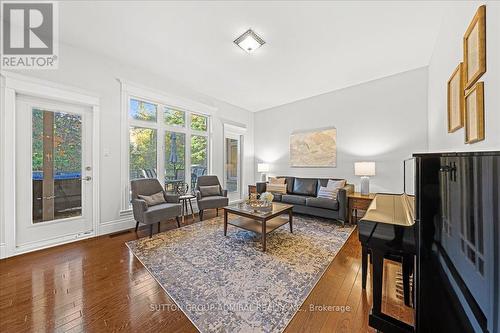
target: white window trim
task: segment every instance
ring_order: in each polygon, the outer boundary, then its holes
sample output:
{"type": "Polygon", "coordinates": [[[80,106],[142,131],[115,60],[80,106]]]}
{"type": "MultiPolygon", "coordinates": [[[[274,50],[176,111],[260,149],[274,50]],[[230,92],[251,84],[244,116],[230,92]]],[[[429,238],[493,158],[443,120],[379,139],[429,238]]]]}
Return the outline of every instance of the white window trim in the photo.
{"type": "MultiPolygon", "coordinates": [[[[132,211],[129,200],[130,185],[129,174],[129,127],[133,126],[156,129],[157,133],[157,174],[160,175],[162,170],[164,170],[163,141],[165,131],[172,131],[185,134],[186,142],[185,146],[186,166],[191,165],[191,147],[189,141],[191,135],[197,135],[206,136],[208,140],[207,152],[208,150],[207,173],[212,170],[212,142],[213,138],[212,123],[212,116],[216,113],[217,108],[194,101],[170,95],[127,81],[121,79],[117,79],[121,85],[121,198],[121,205],[120,216],[130,215],[132,211]],[[158,105],[157,112],[157,122],[152,122],[130,119],[129,114],[129,101],[131,98],[153,103],[158,105]],[[169,107],[186,112],[186,121],[184,127],[167,125],[162,122],[163,118],[163,107],[169,107]],[[189,114],[198,114],[207,117],[207,132],[192,130],[190,127],[190,119],[189,114]]],[[[186,169],[187,178],[191,178],[186,169]]]]}

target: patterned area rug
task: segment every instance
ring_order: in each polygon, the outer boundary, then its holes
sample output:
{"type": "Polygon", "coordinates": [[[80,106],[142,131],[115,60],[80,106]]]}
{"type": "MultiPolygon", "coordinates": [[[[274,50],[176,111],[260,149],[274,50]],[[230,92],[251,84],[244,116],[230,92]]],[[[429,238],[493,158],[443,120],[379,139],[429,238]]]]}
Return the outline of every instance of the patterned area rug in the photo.
{"type": "Polygon", "coordinates": [[[158,234],[149,239],[145,238],[128,242],[127,246],[151,273],[177,305],[201,332],[282,332],[305,300],[326,269],[353,231],[352,227],[343,227],[328,220],[294,215],[294,234],[290,233],[287,224],[267,236],[267,252],[261,252],[260,236],[248,231],[229,225],[227,238],[223,236],[223,217],[216,218],[158,234]]]}

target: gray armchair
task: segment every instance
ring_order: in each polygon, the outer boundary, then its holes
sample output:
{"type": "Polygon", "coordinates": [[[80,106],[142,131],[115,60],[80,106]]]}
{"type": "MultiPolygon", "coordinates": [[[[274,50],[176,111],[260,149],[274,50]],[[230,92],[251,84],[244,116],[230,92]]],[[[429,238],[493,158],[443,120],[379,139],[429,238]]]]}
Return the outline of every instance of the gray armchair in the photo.
{"type": "Polygon", "coordinates": [[[167,194],[157,179],[137,179],[131,181],[132,201],[134,219],[136,220],[135,232],[138,230],[139,223],[148,224],[150,227],[150,237],[152,237],[154,223],[158,223],[158,233],[160,230],[160,222],[176,217],[178,227],[180,227],[179,215],[181,214],[181,205],[179,202],[179,195],[167,194]],[[148,196],[162,191],[166,202],[152,206],[148,206],[146,202],[138,197],[141,195],[148,196]]]}
{"type": "Polygon", "coordinates": [[[199,212],[200,221],[204,220],[203,219],[203,211],[206,209],[216,209],[216,215],[218,215],[218,209],[226,206],[229,204],[229,200],[227,197],[227,190],[223,189],[222,188],[219,181],[217,176],[213,175],[207,175],[205,176],[199,176],[195,190],[199,212]],[[220,190],[216,193],[202,193],[205,192],[199,189],[205,186],[218,186],[220,190]]]}

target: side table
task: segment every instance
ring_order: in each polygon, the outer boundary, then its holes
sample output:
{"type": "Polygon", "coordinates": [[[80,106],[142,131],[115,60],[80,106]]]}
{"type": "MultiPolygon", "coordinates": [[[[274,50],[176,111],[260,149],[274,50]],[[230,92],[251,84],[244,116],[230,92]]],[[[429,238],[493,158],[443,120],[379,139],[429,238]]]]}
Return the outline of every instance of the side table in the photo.
{"type": "Polygon", "coordinates": [[[376,194],[372,193],[367,195],[363,195],[359,192],[355,192],[348,195],[348,220],[351,224],[358,221],[358,210],[366,211],[370,205],[376,194]],[[354,209],[354,214],[352,213],[354,209]],[[354,217],[354,222],[352,221],[354,217]]]}
{"type": "Polygon", "coordinates": [[[184,224],[185,215],[188,214],[189,214],[188,207],[188,203],[191,210],[191,214],[194,221],[194,213],[191,200],[196,198],[194,195],[190,194],[185,194],[187,195],[183,195],[179,196],[179,201],[181,204],[181,211],[182,221],[184,224]]]}

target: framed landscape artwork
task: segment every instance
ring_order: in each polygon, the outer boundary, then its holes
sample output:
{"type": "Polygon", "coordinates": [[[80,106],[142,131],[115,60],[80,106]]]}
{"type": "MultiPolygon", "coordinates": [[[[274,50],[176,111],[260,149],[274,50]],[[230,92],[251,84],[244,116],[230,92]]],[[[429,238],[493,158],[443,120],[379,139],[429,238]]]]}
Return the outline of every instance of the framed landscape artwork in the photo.
{"type": "Polygon", "coordinates": [[[464,75],[465,89],[469,89],[486,71],[486,6],[482,5],[478,9],[465,34],[463,40],[464,64],[464,75]]]}
{"type": "Polygon", "coordinates": [[[456,68],[450,78],[447,85],[447,103],[448,125],[448,132],[451,133],[463,127],[464,123],[464,98],[463,69],[462,62],[456,68]]]}
{"type": "Polygon", "coordinates": [[[465,96],[465,124],[466,128],[465,133],[465,142],[469,144],[484,140],[484,82],[478,82],[469,90],[465,96]]]}
{"type": "Polygon", "coordinates": [[[320,129],[296,133],[292,133],[290,137],[290,167],[336,167],[336,138],[337,130],[334,128],[326,128],[324,129],[320,129]]]}

